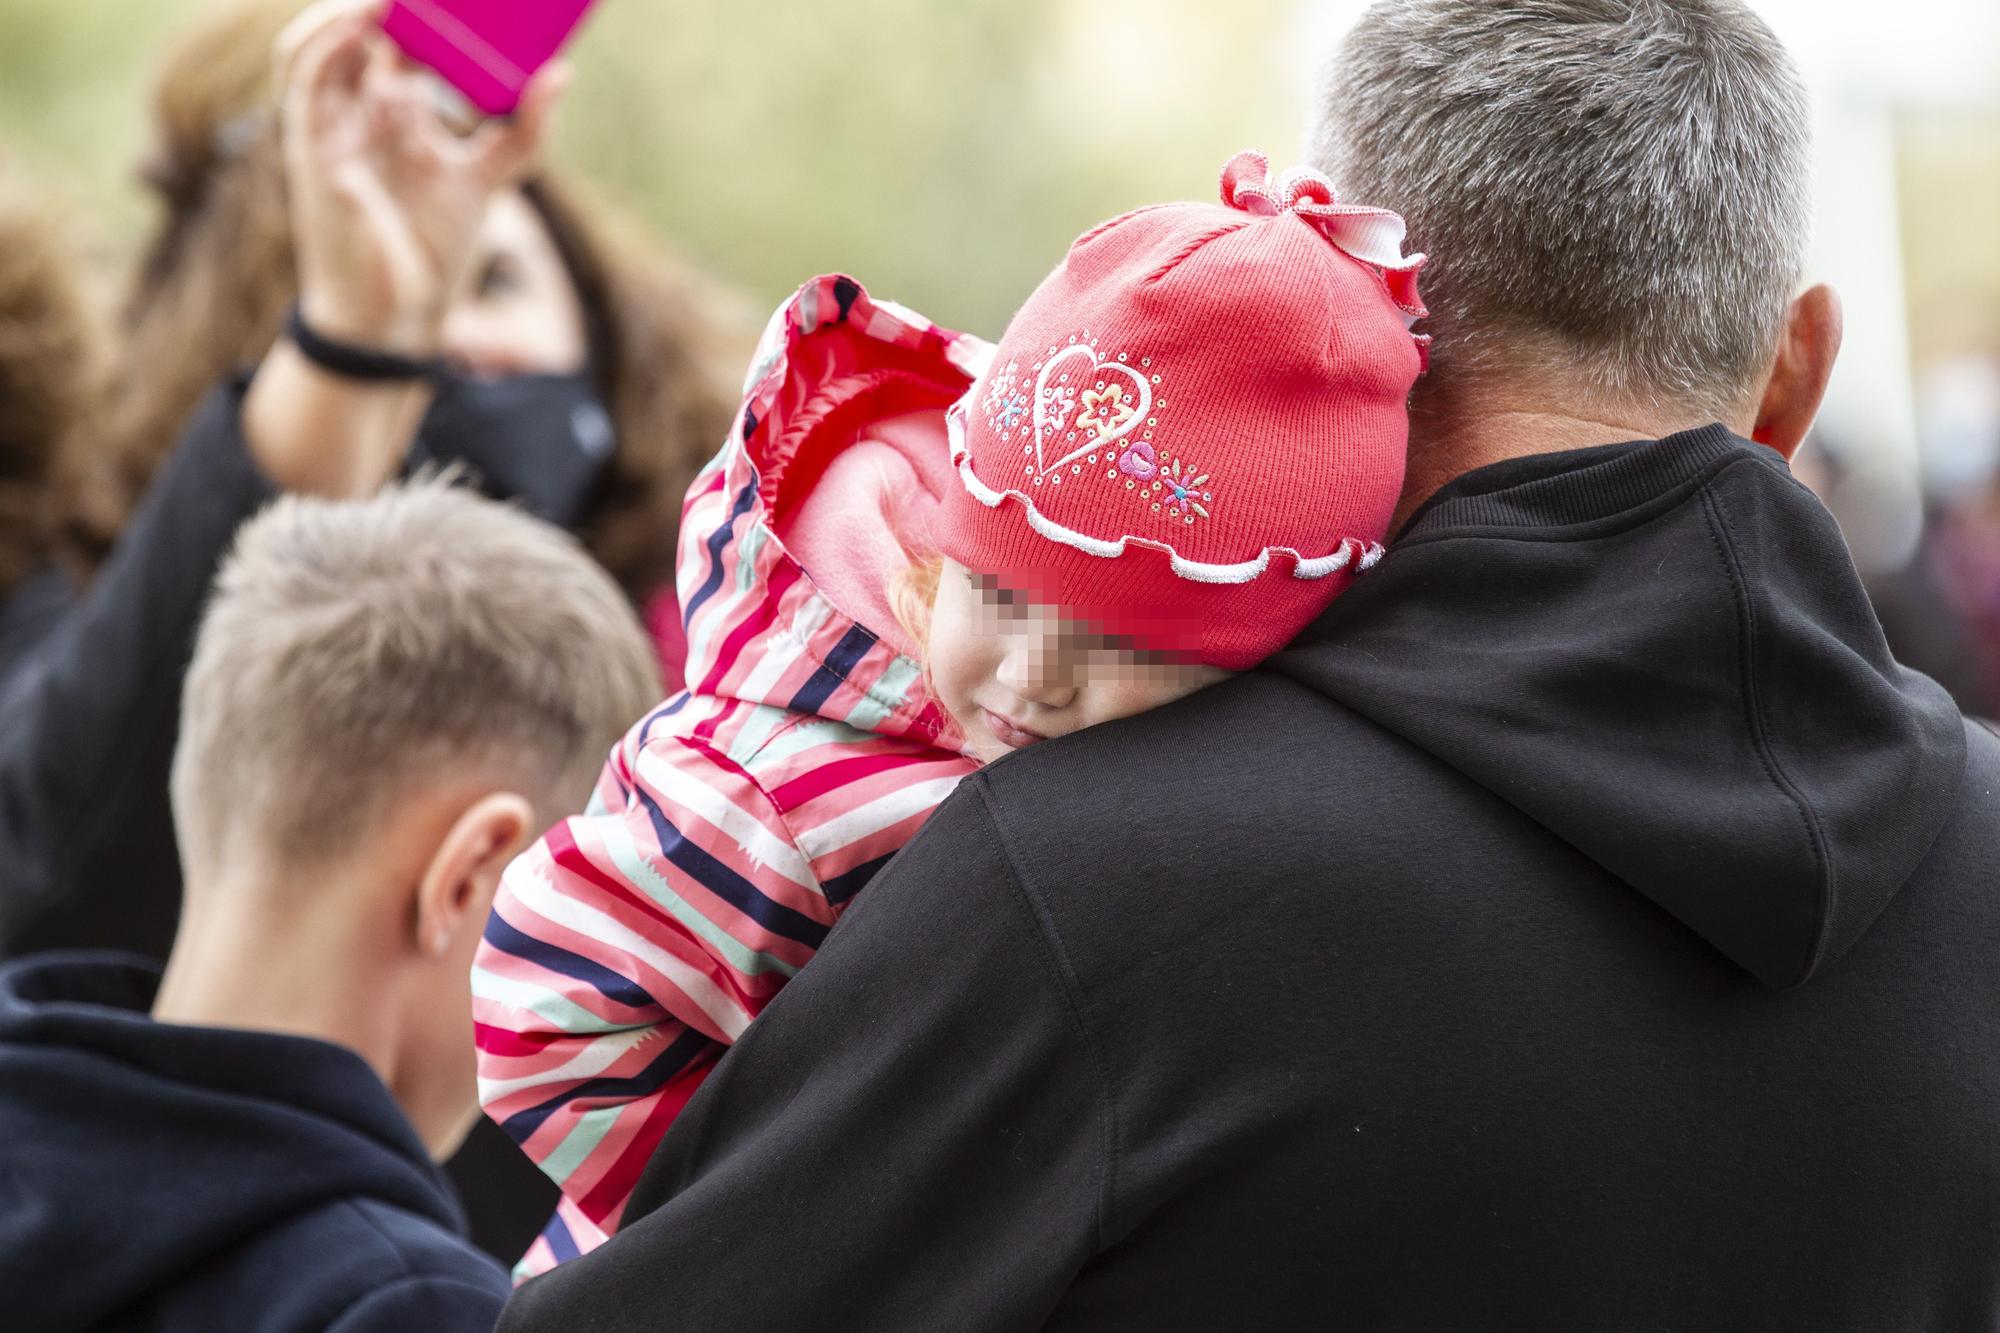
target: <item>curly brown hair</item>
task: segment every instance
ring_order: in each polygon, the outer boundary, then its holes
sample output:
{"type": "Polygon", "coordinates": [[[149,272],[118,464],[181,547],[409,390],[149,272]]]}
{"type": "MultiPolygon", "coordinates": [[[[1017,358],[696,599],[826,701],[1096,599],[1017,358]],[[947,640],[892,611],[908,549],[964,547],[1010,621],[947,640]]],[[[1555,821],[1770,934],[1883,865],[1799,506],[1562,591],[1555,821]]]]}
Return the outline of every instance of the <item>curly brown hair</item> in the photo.
{"type": "MultiPolygon", "coordinates": [[[[165,59],[154,93],[155,143],[141,174],[162,204],[161,220],[143,253],[122,316],[116,374],[93,434],[64,458],[65,536],[86,567],[102,559],[204,392],[231,368],[256,363],[275,340],[297,284],[273,100],[270,54],[276,35],[301,7],[300,0],[238,0],[187,33],[165,59]]],[[[545,174],[523,186],[523,195],[542,219],[581,299],[593,372],[615,425],[618,446],[605,487],[579,535],[635,601],[670,579],[681,503],[687,484],[721,439],[736,404],[734,377],[755,336],[735,302],[688,269],[649,251],[627,231],[609,226],[572,191],[545,174]]]]}
{"type": "Polygon", "coordinates": [[[38,206],[11,187],[0,193],[0,602],[5,599],[22,577],[47,560],[53,535],[48,500],[56,459],[70,433],[77,428],[90,397],[98,365],[99,335],[82,296],[71,256],[59,242],[50,222],[38,206]]]}

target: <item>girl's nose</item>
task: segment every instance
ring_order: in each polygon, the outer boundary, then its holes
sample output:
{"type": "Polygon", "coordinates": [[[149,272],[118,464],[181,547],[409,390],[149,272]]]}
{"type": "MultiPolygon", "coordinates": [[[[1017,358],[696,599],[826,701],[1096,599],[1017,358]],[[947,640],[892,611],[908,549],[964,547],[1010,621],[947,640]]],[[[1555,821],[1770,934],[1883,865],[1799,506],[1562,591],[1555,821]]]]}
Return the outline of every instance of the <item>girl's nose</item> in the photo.
{"type": "Polygon", "coordinates": [[[1054,709],[1066,706],[1077,694],[1072,672],[1062,653],[1049,644],[1031,639],[1011,646],[1005,655],[996,674],[1000,683],[1024,701],[1054,709]]]}

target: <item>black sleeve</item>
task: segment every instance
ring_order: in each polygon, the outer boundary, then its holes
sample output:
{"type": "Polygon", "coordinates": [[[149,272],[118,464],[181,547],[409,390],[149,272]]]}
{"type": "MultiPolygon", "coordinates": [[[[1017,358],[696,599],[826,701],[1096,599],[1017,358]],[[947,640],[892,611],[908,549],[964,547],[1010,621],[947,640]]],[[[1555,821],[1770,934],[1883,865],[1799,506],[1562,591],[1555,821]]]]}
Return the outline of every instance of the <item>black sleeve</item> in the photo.
{"type": "Polygon", "coordinates": [[[118,929],[120,915],[137,911],[133,931],[171,936],[180,878],[168,811],[167,776],[177,729],[180,689],[212,577],[237,527],[275,493],[248,455],[239,424],[243,384],[220,386],[198,411],[99,576],[59,626],[13,667],[0,689],[0,943],[15,944],[17,926],[54,906],[98,921],[96,942],[148,948],[155,942],[118,929]],[[145,902],[84,903],[77,895],[115,893],[143,897],[145,902]]]}
{"type": "Polygon", "coordinates": [[[520,1288],[500,1324],[505,1333],[576,1329],[1012,1329],[1037,1327],[1098,1245],[1110,1118],[1066,967],[1010,866],[980,779],[967,781],[865,892],[810,963],[747,1030],[662,1141],[635,1195],[624,1230],[607,1245],[520,1288]]]}

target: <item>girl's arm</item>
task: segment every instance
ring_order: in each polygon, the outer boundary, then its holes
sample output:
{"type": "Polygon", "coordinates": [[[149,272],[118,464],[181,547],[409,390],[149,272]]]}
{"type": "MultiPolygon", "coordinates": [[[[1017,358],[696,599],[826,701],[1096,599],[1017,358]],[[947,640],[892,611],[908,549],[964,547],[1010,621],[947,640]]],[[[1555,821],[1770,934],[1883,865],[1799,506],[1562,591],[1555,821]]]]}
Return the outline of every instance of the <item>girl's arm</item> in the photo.
{"type": "Polygon", "coordinates": [[[751,775],[716,750],[683,736],[654,734],[688,699],[682,695],[636,726],[610,758],[588,813],[557,825],[508,869],[474,964],[473,986],[482,1106],[564,1190],[566,1213],[610,1233],[656,1144],[723,1051],[812,955],[837,914],[775,805],[751,775]]]}

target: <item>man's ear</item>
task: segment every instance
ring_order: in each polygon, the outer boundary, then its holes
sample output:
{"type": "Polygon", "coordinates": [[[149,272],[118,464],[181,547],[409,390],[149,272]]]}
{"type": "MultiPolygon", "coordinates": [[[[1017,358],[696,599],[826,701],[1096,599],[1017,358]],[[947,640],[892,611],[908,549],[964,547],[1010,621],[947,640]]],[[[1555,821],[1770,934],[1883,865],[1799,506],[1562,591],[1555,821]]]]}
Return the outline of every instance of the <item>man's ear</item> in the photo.
{"type": "Polygon", "coordinates": [[[1772,448],[1789,460],[1809,431],[1824,396],[1841,343],[1843,323],[1839,299],[1830,286],[1822,284],[1809,289],[1791,304],[1773,367],[1758,407],[1750,438],[1772,448]]]}
{"type": "Polygon", "coordinates": [[[502,874],[515,856],[524,849],[535,832],[531,802],[513,792],[495,792],[479,798],[454,821],[432,856],[418,884],[414,941],[420,953],[432,959],[449,956],[468,932],[476,936],[482,931],[502,874]]]}

